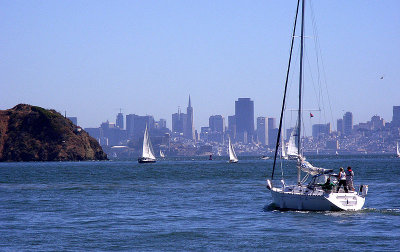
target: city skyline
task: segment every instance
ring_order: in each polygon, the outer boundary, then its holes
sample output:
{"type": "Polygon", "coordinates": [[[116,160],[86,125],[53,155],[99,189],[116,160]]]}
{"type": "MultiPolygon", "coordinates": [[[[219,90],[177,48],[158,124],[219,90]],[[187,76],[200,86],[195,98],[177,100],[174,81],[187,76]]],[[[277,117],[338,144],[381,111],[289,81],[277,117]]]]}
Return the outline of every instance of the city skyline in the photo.
{"type": "MultiPolygon", "coordinates": [[[[0,1],[4,16],[0,21],[2,46],[0,50],[3,60],[0,64],[0,88],[7,91],[0,93],[0,109],[8,109],[20,103],[26,103],[56,110],[77,117],[82,127],[95,127],[108,120],[113,122],[121,107],[124,114],[153,115],[156,119],[166,118],[171,129],[170,115],[181,105],[187,103],[187,94],[191,95],[194,111],[194,124],[197,131],[208,122],[210,114],[219,114],[227,118],[234,113],[234,101],[240,97],[250,97],[254,102],[254,116],[279,117],[290,35],[296,3],[264,1],[248,3],[243,1],[187,3],[182,1],[172,1],[167,4],[154,1],[139,2],[129,1],[99,3],[95,1],[75,2],[22,2],[0,1]]],[[[400,97],[396,92],[400,79],[398,72],[400,52],[397,46],[400,42],[400,16],[397,11],[400,7],[400,1],[378,1],[366,3],[362,1],[315,1],[305,7],[314,9],[320,41],[333,113],[329,120],[315,114],[315,119],[322,118],[318,123],[336,122],[347,111],[352,111],[354,124],[369,120],[372,115],[378,114],[387,121],[391,121],[391,107],[399,103],[400,97]]]]}
{"type": "MultiPolygon", "coordinates": [[[[273,144],[276,137],[278,128],[277,123],[277,118],[266,116],[254,116],[254,102],[249,98],[239,98],[235,103],[235,109],[241,103],[245,102],[245,107],[241,109],[241,114],[247,110],[253,111],[253,115],[249,115],[241,124],[247,124],[253,122],[253,128],[251,132],[248,136],[246,131],[246,141],[239,135],[244,133],[242,128],[237,129],[237,122],[236,115],[227,116],[216,114],[210,114],[207,124],[199,125],[200,130],[190,127],[189,122],[193,125],[193,106],[192,108],[190,95],[187,110],[187,114],[181,112],[179,107],[178,112],[171,114],[171,127],[169,127],[166,119],[159,118],[160,122],[155,122],[155,118],[151,115],[147,115],[143,116],[134,114],[126,114],[126,128],[129,133],[129,117],[133,116],[141,118],[151,118],[152,122],[146,124],[162,123],[163,127],[168,129],[175,133],[180,133],[187,139],[195,140],[195,132],[199,134],[204,128],[209,128],[209,130],[222,133],[227,132],[234,138],[238,139],[242,142],[247,142],[253,140],[253,134],[257,137],[259,130],[258,126],[265,127],[263,134],[266,138],[269,145],[273,144]],[[234,133],[230,128],[230,122],[224,120],[231,117],[234,118],[234,133]],[[195,130],[188,135],[188,129],[195,130]],[[191,117],[187,117],[188,113],[192,115],[191,117]],[[263,119],[261,124],[259,119],[263,119]]],[[[320,123],[313,121],[314,115],[311,113],[308,115],[303,114],[303,123],[307,117],[311,129],[303,130],[303,136],[315,136],[315,134],[337,132],[343,135],[351,135],[354,126],[364,127],[367,122],[371,122],[376,128],[376,124],[383,125],[387,124],[400,125],[400,106],[392,105],[392,115],[390,120],[386,120],[378,114],[372,115],[368,120],[361,122],[353,122],[353,112],[348,111],[343,114],[341,118],[337,118],[335,122],[320,123]]],[[[101,123],[114,124],[116,128],[124,129],[123,118],[123,113],[119,112],[116,116],[115,121],[106,120],[101,123]]],[[[286,132],[292,130],[294,125],[283,125],[283,133],[282,137],[286,138],[290,135],[286,132]]],[[[76,124],[78,117],[68,117],[76,124]]],[[[145,124],[140,127],[143,132],[145,124]]]]}

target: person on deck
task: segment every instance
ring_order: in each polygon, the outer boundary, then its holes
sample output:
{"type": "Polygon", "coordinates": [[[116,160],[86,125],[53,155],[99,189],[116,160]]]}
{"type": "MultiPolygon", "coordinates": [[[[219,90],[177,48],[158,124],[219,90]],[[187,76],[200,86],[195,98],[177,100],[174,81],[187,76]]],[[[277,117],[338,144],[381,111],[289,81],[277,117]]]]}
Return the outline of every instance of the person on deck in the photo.
{"type": "Polygon", "coordinates": [[[340,167],[340,171],[338,177],[339,184],[338,185],[336,193],[337,191],[338,193],[340,188],[342,184],[344,188],[344,190],[347,194],[348,192],[346,181],[346,173],[344,171],[343,167],[340,167]]]}
{"type": "Polygon", "coordinates": [[[347,186],[350,191],[354,191],[355,190],[353,184],[354,172],[353,172],[351,167],[349,167],[351,166],[347,167],[346,176],[346,180],[347,186]]]}
{"type": "Polygon", "coordinates": [[[335,184],[331,183],[330,178],[328,177],[326,182],[324,184],[320,184],[322,187],[322,189],[329,192],[330,191],[333,189],[334,185],[335,184]]]}

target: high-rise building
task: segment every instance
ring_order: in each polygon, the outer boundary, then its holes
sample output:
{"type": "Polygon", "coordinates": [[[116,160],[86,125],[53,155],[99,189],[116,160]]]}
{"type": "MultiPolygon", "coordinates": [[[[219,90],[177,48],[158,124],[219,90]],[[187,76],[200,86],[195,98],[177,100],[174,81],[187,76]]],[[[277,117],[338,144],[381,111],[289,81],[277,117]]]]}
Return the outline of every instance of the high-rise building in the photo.
{"type": "Polygon", "coordinates": [[[400,127],[400,106],[393,106],[393,115],[391,125],[394,127],[400,127]]]}
{"type": "Polygon", "coordinates": [[[337,131],[338,135],[343,135],[344,133],[343,123],[343,119],[338,119],[337,122],[337,131]]]}
{"type": "Polygon", "coordinates": [[[254,102],[249,98],[238,98],[238,101],[235,101],[235,107],[236,129],[236,138],[240,141],[245,143],[247,142],[251,142],[254,132],[254,102]]]}
{"type": "Polygon", "coordinates": [[[328,124],[316,124],[312,125],[312,136],[316,138],[323,134],[327,135],[331,133],[331,127],[330,123],[326,123],[328,124]]]}
{"type": "Polygon", "coordinates": [[[351,112],[346,112],[343,117],[343,127],[344,135],[350,135],[352,134],[353,126],[353,116],[351,112]]]}
{"type": "Polygon", "coordinates": [[[183,136],[184,130],[186,128],[187,120],[187,115],[183,113],[182,114],[179,107],[178,109],[178,113],[176,113],[172,114],[172,132],[176,134],[182,134],[183,136]]]}
{"type": "Polygon", "coordinates": [[[385,120],[379,116],[378,115],[374,115],[371,119],[371,127],[373,130],[382,129],[385,127],[385,120]]]}
{"type": "Polygon", "coordinates": [[[128,138],[132,138],[134,134],[134,118],[138,115],[133,114],[129,114],[127,115],[126,116],[126,130],[128,138]]]}
{"type": "Polygon", "coordinates": [[[144,116],[141,116],[133,114],[128,114],[130,115],[126,115],[126,133],[129,138],[134,137],[139,137],[143,136],[146,126],[147,126],[150,131],[155,128],[154,127],[154,120],[153,116],[148,115],[144,116]]]}
{"type": "Polygon", "coordinates": [[[275,147],[276,145],[279,129],[277,128],[273,128],[275,129],[268,129],[268,143],[269,147],[275,147]]]}
{"type": "Polygon", "coordinates": [[[209,124],[210,132],[208,137],[208,141],[210,141],[222,143],[224,142],[224,138],[225,124],[224,117],[220,115],[214,115],[209,117],[209,124]]]}
{"type": "Polygon", "coordinates": [[[258,142],[264,145],[268,145],[268,118],[266,117],[258,117],[257,120],[257,136],[258,142]]]}
{"type": "Polygon", "coordinates": [[[192,109],[190,94],[189,96],[189,100],[187,110],[187,119],[186,126],[184,129],[184,136],[189,139],[194,140],[195,140],[194,120],[193,117],[193,107],[192,109]]]}
{"type": "Polygon", "coordinates": [[[269,129],[273,129],[277,128],[276,125],[276,118],[268,118],[268,127],[269,129]]]}
{"type": "Polygon", "coordinates": [[[166,124],[166,120],[164,119],[160,119],[157,123],[156,121],[157,125],[158,130],[159,129],[163,129],[167,127],[166,124]]]}
{"type": "Polygon", "coordinates": [[[121,112],[117,114],[116,121],[116,127],[122,129],[124,129],[124,120],[123,115],[121,112]]]}
{"type": "Polygon", "coordinates": [[[276,142],[278,131],[279,131],[276,126],[276,118],[268,118],[268,145],[271,147],[276,146],[276,142]]]}
{"type": "Polygon", "coordinates": [[[233,140],[236,138],[236,119],[234,115],[230,116],[228,116],[228,133],[232,141],[233,140]]]}
{"type": "Polygon", "coordinates": [[[209,117],[209,126],[211,131],[213,132],[224,133],[225,129],[225,120],[223,116],[221,115],[214,115],[209,117]]]}

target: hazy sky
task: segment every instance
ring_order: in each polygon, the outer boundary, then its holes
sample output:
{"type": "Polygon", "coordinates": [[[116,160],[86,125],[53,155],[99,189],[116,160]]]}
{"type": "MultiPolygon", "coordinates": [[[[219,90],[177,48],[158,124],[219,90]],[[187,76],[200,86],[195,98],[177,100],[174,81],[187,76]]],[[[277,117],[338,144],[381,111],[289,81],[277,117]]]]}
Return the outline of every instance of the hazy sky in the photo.
{"type": "MultiPolygon", "coordinates": [[[[208,125],[208,116],[218,114],[226,116],[234,114],[234,101],[241,97],[249,97],[255,102],[255,116],[279,117],[296,0],[230,1],[98,1],[18,1],[0,0],[0,109],[8,109],[19,103],[26,103],[67,112],[68,116],[77,116],[79,124],[84,127],[97,127],[105,120],[114,121],[120,107],[124,114],[154,115],[155,119],[165,118],[170,127],[172,115],[180,105],[182,111],[186,109],[189,93],[192,98],[196,129],[208,125]]],[[[400,105],[400,1],[396,0],[346,0],[326,1],[318,0],[311,3],[317,28],[326,79],[333,115],[328,117],[317,116],[313,118],[314,122],[335,121],[347,111],[353,112],[355,122],[366,122],[374,114],[381,115],[387,122],[392,120],[392,105],[400,105]]],[[[310,45],[315,37],[307,27],[307,52],[315,48],[310,45]]],[[[306,13],[312,13],[308,3],[306,13]]],[[[309,14],[305,19],[312,20],[309,14]]]]}

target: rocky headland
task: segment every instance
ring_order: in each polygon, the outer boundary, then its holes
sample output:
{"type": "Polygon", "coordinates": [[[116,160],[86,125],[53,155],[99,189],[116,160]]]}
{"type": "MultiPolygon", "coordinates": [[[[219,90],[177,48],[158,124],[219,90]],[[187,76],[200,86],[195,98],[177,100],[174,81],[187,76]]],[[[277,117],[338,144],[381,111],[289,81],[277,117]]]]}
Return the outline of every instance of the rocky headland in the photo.
{"type": "Polygon", "coordinates": [[[103,151],[98,142],[82,129],[74,124],[55,110],[48,110],[37,106],[33,106],[25,104],[19,104],[11,109],[5,110],[0,110],[0,161],[73,161],[96,160],[107,160],[107,156],[103,151]]]}

